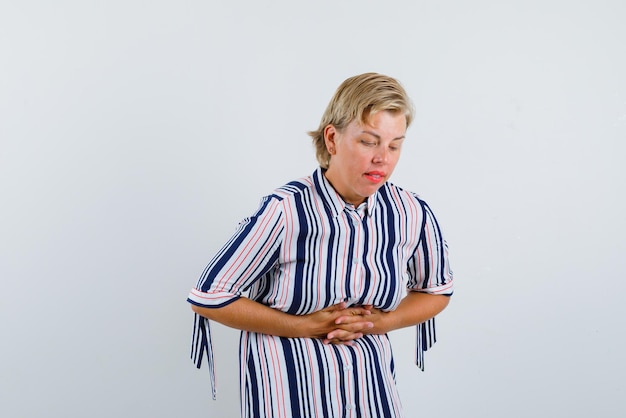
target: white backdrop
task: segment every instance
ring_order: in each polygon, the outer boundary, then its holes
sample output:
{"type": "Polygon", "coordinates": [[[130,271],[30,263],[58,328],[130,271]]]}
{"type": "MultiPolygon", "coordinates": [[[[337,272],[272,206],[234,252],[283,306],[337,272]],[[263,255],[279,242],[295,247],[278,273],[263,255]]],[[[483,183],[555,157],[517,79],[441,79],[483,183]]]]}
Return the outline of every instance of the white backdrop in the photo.
{"type": "Polygon", "coordinates": [[[238,413],[237,332],[215,325],[218,401],[211,401],[207,370],[197,371],[188,358],[192,316],[185,299],[208,260],[234,230],[238,221],[255,210],[260,197],[287,181],[309,174],[317,167],[306,131],[315,128],[336,86],[347,77],[369,70],[398,77],[414,100],[418,112],[393,181],[422,195],[434,208],[449,242],[457,287],[451,305],[439,318],[439,343],[427,354],[425,374],[412,365],[413,329],[393,332],[399,383],[408,417],[626,417],[624,294],[626,214],[626,3],[620,0],[558,1],[282,1],[7,1],[0,2],[0,417],[236,417],[238,413]]]}

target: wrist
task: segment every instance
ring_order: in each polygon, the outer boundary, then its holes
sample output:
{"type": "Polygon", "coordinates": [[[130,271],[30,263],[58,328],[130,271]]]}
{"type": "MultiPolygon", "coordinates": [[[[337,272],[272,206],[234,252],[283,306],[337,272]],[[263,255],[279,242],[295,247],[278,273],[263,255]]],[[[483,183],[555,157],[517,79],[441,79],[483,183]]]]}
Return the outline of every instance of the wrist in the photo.
{"type": "Polygon", "coordinates": [[[394,311],[385,312],[383,310],[380,314],[380,320],[376,322],[374,328],[378,334],[385,334],[395,329],[393,325],[394,311]]]}
{"type": "Polygon", "coordinates": [[[299,338],[307,336],[306,321],[306,315],[298,315],[286,314],[288,322],[288,332],[290,338],[299,338]]]}

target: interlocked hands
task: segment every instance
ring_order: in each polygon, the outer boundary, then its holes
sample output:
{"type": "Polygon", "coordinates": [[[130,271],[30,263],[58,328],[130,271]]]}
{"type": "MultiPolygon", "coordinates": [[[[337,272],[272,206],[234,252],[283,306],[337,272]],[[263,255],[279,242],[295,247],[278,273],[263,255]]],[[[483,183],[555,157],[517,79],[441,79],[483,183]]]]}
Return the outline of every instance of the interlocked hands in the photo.
{"type": "Polygon", "coordinates": [[[313,330],[313,337],[322,338],[325,344],[339,344],[352,345],[354,340],[360,338],[365,334],[382,333],[379,325],[384,313],[378,309],[373,308],[372,305],[347,307],[346,302],[342,302],[324,309],[304,316],[313,330]]]}

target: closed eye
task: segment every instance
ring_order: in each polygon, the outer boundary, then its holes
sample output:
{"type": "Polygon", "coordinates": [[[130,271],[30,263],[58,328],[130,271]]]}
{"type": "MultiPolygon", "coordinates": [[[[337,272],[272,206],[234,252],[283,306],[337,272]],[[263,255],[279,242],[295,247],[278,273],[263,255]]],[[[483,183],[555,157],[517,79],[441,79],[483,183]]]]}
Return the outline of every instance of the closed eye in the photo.
{"type": "Polygon", "coordinates": [[[389,145],[389,149],[393,151],[399,151],[401,148],[403,143],[403,139],[405,138],[397,138],[399,139],[394,139],[389,145]]]}

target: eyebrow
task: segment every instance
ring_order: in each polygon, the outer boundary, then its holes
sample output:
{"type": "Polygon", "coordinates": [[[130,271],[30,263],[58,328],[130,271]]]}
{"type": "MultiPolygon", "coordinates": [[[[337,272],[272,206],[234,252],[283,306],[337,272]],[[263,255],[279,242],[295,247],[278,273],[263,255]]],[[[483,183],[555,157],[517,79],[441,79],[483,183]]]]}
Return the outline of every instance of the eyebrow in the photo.
{"type": "MultiPolygon", "coordinates": [[[[381,136],[376,133],[371,131],[364,130],[360,133],[370,134],[369,135],[373,136],[377,139],[380,140],[381,138],[381,136]]],[[[398,140],[405,139],[405,135],[392,139],[392,141],[398,140]]]]}

